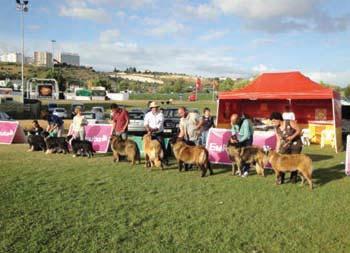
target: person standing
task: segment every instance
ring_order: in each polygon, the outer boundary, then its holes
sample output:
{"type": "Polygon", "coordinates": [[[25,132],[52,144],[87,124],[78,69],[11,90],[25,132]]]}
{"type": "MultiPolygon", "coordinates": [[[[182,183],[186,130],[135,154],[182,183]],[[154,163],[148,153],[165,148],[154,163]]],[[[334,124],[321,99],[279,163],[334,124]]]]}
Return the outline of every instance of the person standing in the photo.
{"type": "Polygon", "coordinates": [[[44,118],[46,118],[48,122],[48,127],[47,125],[46,131],[50,133],[48,134],[53,137],[62,137],[62,135],[64,131],[64,122],[61,118],[56,115],[51,114],[50,116],[48,109],[44,118]]]}
{"type": "MultiPolygon", "coordinates": [[[[301,131],[297,123],[293,120],[284,120],[282,115],[278,112],[273,112],[270,117],[270,119],[275,127],[275,131],[277,140],[276,147],[276,151],[282,154],[300,154],[302,150],[302,144],[300,135],[301,131]]],[[[297,170],[291,173],[290,181],[293,183],[297,183],[297,170]]],[[[281,172],[279,176],[278,183],[280,184],[284,184],[285,173],[281,172]]]]}
{"type": "Polygon", "coordinates": [[[283,120],[286,120],[295,121],[295,115],[293,111],[292,113],[290,106],[288,105],[286,106],[285,107],[285,111],[282,115],[283,120]]]}
{"type": "Polygon", "coordinates": [[[147,132],[151,134],[153,139],[155,139],[159,141],[162,147],[166,164],[168,163],[168,155],[163,136],[164,132],[164,117],[163,113],[159,110],[159,106],[156,102],[152,101],[154,102],[149,103],[149,107],[150,111],[146,113],[145,117],[144,118],[144,126],[147,132]]]}
{"type": "Polygon", "coordinates": [[[179,125],[180,131],[178,137],[184,139],[188,145],[198,145],[199,143],[199,138],[200,118],[197,112],[188,112],[185,107],[180,107],[178,110],[178,114],[180,117],[180,121],[179,125]]]}
{"type": "MultiPolygon", "coordinates": [[[[237,114],[232,114],[230,119],[231,123],[231,127],[233,135],[233,138],[229,139],[232,144],[236,144],[237,146],[242,147],[251,146],[253,142],[253,136],[254,132],[253,125],[250,119],[241,117],[237,114]]],[[[242,177],[247,177],[249,173],[250,165],[245,163],[243,164],[242,165],[243,173],[242,177]]]]}
{"type": "Polygon", "coordinates": [[[203,111],[203,115],[200,122],[199,127],[201,133],[200,138],[200,144],[204,146],[206,145],[207,136],[208,136],[209,129],[215,126],[213,116],[212,118],[210,110],[207,106],[203,111]]]}
{"type": "Polygon", "coordinates": [[[127,134],[129,121],[129,117],[127,109],[121,108],[116,104],[113,103],[111,106],[111,112],[112,110],[111,119],[113,122],[113,128],[115,135],[120,135],[124,141],[127,137],[127,134]]]}
{"type": "Polygon", "coordinates": [[[74,139],[78,139],[82,141],[85,140],[85,127],[88,123],[84,115],[82,115],[82,108],[79,106],[77,106],[74,111],[75,112],[75,116],[73,118],[72,124],[70,128],[69,135],[72,135],[74,139]]]}

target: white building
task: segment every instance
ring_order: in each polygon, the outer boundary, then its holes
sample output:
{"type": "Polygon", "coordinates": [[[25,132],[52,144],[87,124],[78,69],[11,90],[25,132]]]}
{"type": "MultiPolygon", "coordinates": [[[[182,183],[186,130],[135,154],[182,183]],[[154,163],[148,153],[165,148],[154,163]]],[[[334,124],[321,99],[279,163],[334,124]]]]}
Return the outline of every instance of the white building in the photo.
{"type": "Polygon", "coordinates": [[[71,53],[67,53],[64,52],[60,53],[58,61],[61,63],[65,63],[69,65],[78,66],[80,66],[80,56],[77,54],[71,53]]]}
{"type": "Polygon", "coordinates": [[[17,63],[21,63],[21,59],[22,55],[21,53],[6,53],[8,54],[4,54],[0,56],[0,61],[3,62],[17,63]]]}
{"type": "Polygon", "coordinates": [[[35,53],[34,51],[34,64],[38,66],[52,67],[53,61],[52,57],[52,53],[48,52],[40,52],[36,51],[35,53]]]}

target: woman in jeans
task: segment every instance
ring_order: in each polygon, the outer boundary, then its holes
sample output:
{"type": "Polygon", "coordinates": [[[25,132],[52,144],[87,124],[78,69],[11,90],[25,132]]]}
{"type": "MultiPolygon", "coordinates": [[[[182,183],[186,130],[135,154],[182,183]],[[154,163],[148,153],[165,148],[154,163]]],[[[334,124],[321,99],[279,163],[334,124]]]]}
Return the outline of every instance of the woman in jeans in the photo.
{"type": "Polygon", "coordinates": [[[214,124],[214,120],[212,116],[211,115],[210,109],[206,107],[203,111],[203,115],[200,122],[199,126],[200,132],[201,130],[200,143],[201,145],[205,146],[208,134],[210,128],[215,127],[214,124]]]}
{"type": "MultiPolygon", "coordinates": [[[[270,119],[275,127],[277,142],[276,147],[276,151],[282,154],[300,154],[302,150],[302,144],[300,135],[301,131],[296,121],[292,120],[283,120],[282,114],[278,112],[273,112],[270,117],[270,119]]],[[[297,180],[297,170],[291,173],[290,181],[295,184],[297,180]]],[[[284,182],[285,173],[280,173],[278,181],[279,184],[283,184],[284,182]]]]}

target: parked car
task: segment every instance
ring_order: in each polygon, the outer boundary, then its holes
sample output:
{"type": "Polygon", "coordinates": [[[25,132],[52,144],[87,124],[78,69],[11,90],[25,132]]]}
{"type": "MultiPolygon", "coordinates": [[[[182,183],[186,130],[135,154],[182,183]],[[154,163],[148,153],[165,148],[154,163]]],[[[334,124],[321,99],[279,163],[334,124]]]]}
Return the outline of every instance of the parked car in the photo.
{"type": "Polygon", "coordinates": [[[89,111],[85,112],[84,113],[83,111],[82,116],[83,114],[88,122],[88,124],[102,124],[109,123],[104,119],[99,119],[96,117],[96,113],[89,111]]]}
{"type": "MultiPolygon", "coordinates": [[[[163,108],[164,120],[164,131],[165,135],[172,135],[179,132],[179,126],[180,118],[178,114],[178,108],[165,108],[164,110],[163,108]]],[[[189,112],[195,112],[199,114],[199,110],[197,109],[190,109],[189,112]]]]}
{"type": "Polygon", "coordinates": [[[138,135],[139,134],[143,134],[145,133],[144,122],[144,117],[146,112],[142,109],[131,109],[129,112],[129,117],[128,132],[134,134],[138,135]]]}
{"type": "Polygon", "coordinates": [[[178,108],[165,108],[164,110],[163,108],[164,120],[164,132],[166,135],[170,135],[174,134],[178,132],[179,126],[180,118],[178,114],[178,108]]]}
{"type": "Polygon", "coordinates": [[[65,108],[64,108],[56,107],[58,108],[54,108],[52,112],[52,114],[57,116],[61,118],[67,118],[68,116],[67,117],[67,112],[65,108]]]}
{"type": "Polygon", "coordinates": [[[71,113],[70,115],[72,119],[75,115],[75,108],[78,106],[80,106],[83,111],[84,109],[84,104],[80,103],[75,103],[71,104],[71,113]]]}
{"type": "Polygon", "coordinates": [[[59,106],[55,103],[50,102],[49,104],[48,102],[48,109],[49,113],[53,113],[54,109],[58,107],[59,106]]]}
{"type": "Polygon", "coordinates": [[[91,112],[95,113],[96,115],[96,119],[100,120],[104,120],[105,118],[105,112],[103,107],[99,106],[95,107],[92,107],[91,112]]]}
{"type": "Polygon", "coordinates": [[[4,112],[0,112],[0,119],[1,121],[5,121],[12,120],[10,116],[8,114],[4,112]]]}

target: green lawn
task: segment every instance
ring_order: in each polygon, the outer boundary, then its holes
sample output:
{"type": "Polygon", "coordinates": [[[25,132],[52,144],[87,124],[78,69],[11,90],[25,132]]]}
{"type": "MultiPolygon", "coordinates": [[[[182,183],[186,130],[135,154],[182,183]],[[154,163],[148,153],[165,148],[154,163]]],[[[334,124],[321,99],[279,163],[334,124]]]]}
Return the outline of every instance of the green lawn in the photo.
{"type": "Polygon", "coordinates": [[[312,154],[315,169],[314,174],[315,189],[311,191],[305,186],[287,184],[280,186],[274,186],[274,176],[270,173],[264,178],[253,175],[246,178],[231,177],[228,169],[220,166],[214,170],[215,175],[201,179],[198,171],[178,172],[173,164],[170,169],[163,171],[155,170],[148,173],[141,164],[132,168],[124,162],[118,165],[112,163],[112,158],[108,155],[98,155],[92,159],[82,158],[74,158],[70,155],[45,155],[39,152],[26,153],[26,145],[0,145],[0,252],[201,252],[350,252],[350,182],[344,173],[344,152],[335,156],[331,148],[320,151],[318,147],[306,148],[305,153],[312,154]]]}

